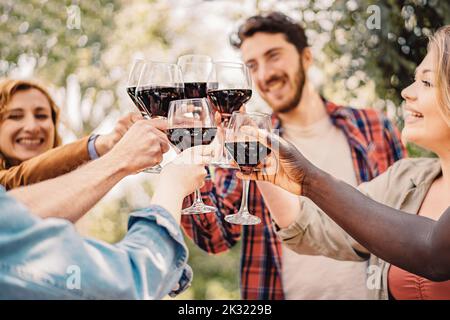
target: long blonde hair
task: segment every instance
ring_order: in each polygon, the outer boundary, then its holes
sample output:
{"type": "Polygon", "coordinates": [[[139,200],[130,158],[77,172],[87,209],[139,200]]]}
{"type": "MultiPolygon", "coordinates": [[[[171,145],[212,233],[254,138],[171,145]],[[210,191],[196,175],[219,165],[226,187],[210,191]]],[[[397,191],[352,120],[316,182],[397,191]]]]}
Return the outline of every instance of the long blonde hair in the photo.
{"type": "Polygon", "coordinates": [[[446,122],[450,127],[450,24],[440,28],[430,37],[428,47],[428,52],[432,52],[437,63],[436,68],[436,83],[438,90],[438,97],[437,95],[440,110],[446,122]]]}
{"type": "MultiPolygon", "coordinates": [[[[37,82],[25,80],[6,79],[0,82],[0,122],[3,121],[3,114],[6,110],[8,104],[16,93],[20,91],[24,91],[32,89],[36,89],[46,96],[50,106],[52,119],[54,126],[54,139],[53,148],[59,146],[61,143],[61,139],[58,133],[57,127],[59,123],[59,108],[51,97],[47,90],[41,85],[37,82]]],[[[9,167],[8,163],[8,159],[2,154],[0,149],[0,170],[6,169],[9,167]]]]}

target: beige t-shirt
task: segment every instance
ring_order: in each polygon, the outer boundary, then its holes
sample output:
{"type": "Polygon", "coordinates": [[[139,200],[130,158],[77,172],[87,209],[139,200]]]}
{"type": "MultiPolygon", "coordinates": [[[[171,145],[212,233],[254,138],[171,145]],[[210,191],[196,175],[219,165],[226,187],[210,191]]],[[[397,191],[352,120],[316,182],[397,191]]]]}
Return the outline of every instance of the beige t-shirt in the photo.
{"type": "MultiPolygon", "coordinates": [[[[366,262],[360,262],[340,261],[321,256],[300,255],[282,245],[282,264],[283,268],[282,275],[283,286],[286,299],[367,299],[366,276],[366,262]]],[[[343,132],[332,124],[330,118],[327,117],[307,127],[289,126],[285,124],[283,137],[295,145],[309,161],[326,172],[354,186],[357,184],[350,148],[343,132]]]]}

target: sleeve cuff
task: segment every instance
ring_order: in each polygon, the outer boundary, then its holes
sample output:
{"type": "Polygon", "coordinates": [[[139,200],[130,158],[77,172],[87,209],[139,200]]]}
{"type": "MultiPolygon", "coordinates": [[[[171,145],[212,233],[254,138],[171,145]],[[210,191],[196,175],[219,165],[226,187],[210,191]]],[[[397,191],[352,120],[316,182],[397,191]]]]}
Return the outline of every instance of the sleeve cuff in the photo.
{"type": "Polygon", "coordinates": [[[180,228],[175,220],[172,216],[167,210],[160,206],[153,205],[149,207],[132,213],[131,212],[128,224],[128,229],[130,229],[133,224],[140,219],[146,219],[155,222],[159,226],[163,227],[168,233],[177,243],[183,247],[183,257],[180,257],[182,261],[177,264],[177,267],[181,267],[187,260],[187,248],[184,241],[183,235],[180,228]]]}
{"type": "Polygon", "coordinates": [[[169,296],[173,298],[187,290],[191,285],[193,277],[193,273],[192,268],[188,265],[186,265],[184,269],[181,277],[178,283],[178,287],[170,292],[169,296]]]}
{"type": "Polygon", "coordinates": [[[134,212],[130,216],[128,226],[128,230],[137,221],[140,219],[147,219],[156,222],[157,225],[165,229],[170,236],[175,240],[182,250],[179,250],[177,255],[175,264],[177,269],[184,269],[178,283],[178,287],[171,291],[169,295],[173,297],[185,291],[190,285],[192,281],[193,275],[192,269],[190,267],[187,263],[188,257],[188,250],[181,230],[176,221],[168,211],[162,207],[153,205],[148,208],[134,212]]]}
{"type": "Polygon", "coordinates": [[[308,203],[304,197],[300,197],[299,202],[300,200],[300,211],[297,215],[295,220],[288,226],[284,228],[280,228],[273,220],[273,228],[276,234],[280,239],[282,241],[286,241],[296,237],[305,233],[310,221],[308,211],[305,207],[308,203]]]}

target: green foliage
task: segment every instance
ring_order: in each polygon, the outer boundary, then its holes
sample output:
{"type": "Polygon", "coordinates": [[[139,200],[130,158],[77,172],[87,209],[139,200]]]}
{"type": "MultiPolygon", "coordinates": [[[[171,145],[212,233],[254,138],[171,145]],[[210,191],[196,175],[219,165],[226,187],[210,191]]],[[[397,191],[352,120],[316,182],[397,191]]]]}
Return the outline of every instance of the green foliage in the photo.
{"type": "Polygon", "coordinates": [[[334,76],[334,80],[347,78],[359,71],[363,71],[366,77],[361,81],[361,85],[370,80],[374,82],[377,95],[385,100],[391,100],[397,107],[397,116],[401,115],[398,107],[401,102],[401,90],[409,85],[414,77],[414,70],[426,54],[428,38],[435,30],[444,25],[450,23],[450,5],[449,1],[425,0],[403,0],[399,1],[387,0],[378,1],[372,0],[352,0],[350,1],[336,1],[332,8],[339,12],[340,16],[330,34],[332,39],[324,49],[331,59],[338,59],[343,56],[351,57],[346,65],[334,76]],[[374,12],[367,9],[373,4],[380,9],[381,17],[380,29],[369,29],[366,23],[374,12]]]}
{"type": "Polygon", "coordinates": [[[186,237],[186,241],[189,249],[189,263],[193,269],[194,273],[194,279],[191,287],[184,293],[177,298],[180,299],[210,300],[221,299],[226,300],[233,299],[239,299],[240,295],[239,282],[240,272],[239,268],[241,247],[240,242],[227,252],[216,255],[212,255],[205,252],[198,248],[190,239],[186,237]]]}
{"type": "Polygon", "coordinates": [[[121,240],[125,236],[127,229],[127,225],[130,208],[125,199],[114,200],[116,201],[103,202],[92,209],[87,215],[83,217],[81,221],[77,223],[77,227],[80,232],[85,235],[111,243],[115,243],[121,240]]]}
{"type": "Polygon", "coordinates": [[[48,0],[14,1],[0,1],[0,77],[10,76],[18,66],[23,65],[25,61],[34,68],[33,76],[50,84],[50,87],[65,87],[69,75],[75,75],[80,87],[80,100],[87,99],[95,103],[98,94],[106,91],[114,96],[113,102],[102,111],[89,109],[84,116],[81,124],[74,124],[72,129],[78,136],[92,131],[103,120],[102,116],[93,119],[92,115],[101,112],[106,114],[116,107],[117,99],[112,89],[117,85],[117,79],[110,77],[111,67],[105,63],[105,54],[109,46],[110,36],[115,28],[115,16],[120,9],[121,0],[68,1],[48,0]]]}
{"type": "MultiPolygon", "coordinates": [[[[94,67],[101,68],[101,55],[107,46],[108,34],[114,27],[114,16],[119,9],[119,2],[107,0],[79,1],[77,5],[70,7],[74,2],[69,0],[63,1],[50,0],[50,1],[33,0],[29,1],[1,1],[0,6],[2,14],[0,18],[0,58],[2,62],[0,76],[6,76],[16,66],[20,57],[25,54],[36,59],[36,71],[39,76],[50,81],[56,85],[64,85],[67,77],[71,74],[78,72],[80,68],[94,67]]],[[[92,76],[85,86],[96,84],[96,79],[92,76]]]]}
{"type": "Polygon", "coordinates": [[[408,145],[407,143],[407,148],[408,156],[411,157],[436,157],[436,155],[432,152],[424,149],[414,144],[409,143],[408,145]]]}

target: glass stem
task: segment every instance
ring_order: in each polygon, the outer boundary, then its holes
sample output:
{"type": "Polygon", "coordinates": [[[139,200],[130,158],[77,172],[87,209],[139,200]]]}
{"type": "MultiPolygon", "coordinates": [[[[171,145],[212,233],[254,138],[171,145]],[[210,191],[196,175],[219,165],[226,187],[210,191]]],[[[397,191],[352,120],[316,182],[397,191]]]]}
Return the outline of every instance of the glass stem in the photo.
{"type": "Polygon", "coordinates": [[[238,214],[245,215],[249,215],[248,206],[248,198],[250,182],[249,180],[242,180],[243,184],[243,191],[242,195],[241,206],[239,210],[238,214]]]}
{"type": "Polygon", "coordinates": [[[199,189],[196,189],[195,192],[195,203],[199,204],[203,204],[202,197],[201,193],[199,189]]]}

